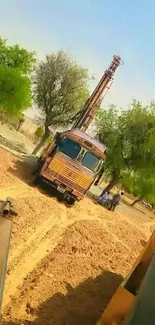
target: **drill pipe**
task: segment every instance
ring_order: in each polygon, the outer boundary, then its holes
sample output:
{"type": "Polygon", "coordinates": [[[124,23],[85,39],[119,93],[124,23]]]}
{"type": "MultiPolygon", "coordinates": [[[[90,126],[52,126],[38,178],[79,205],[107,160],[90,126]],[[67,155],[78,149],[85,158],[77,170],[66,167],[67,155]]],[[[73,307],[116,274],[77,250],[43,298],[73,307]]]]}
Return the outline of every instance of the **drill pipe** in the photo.
{"type": "Polygon", "coordinates": [[[11,204],[11,198],[8,197],[4,203],[3,210],[2,209],[3,216],[8,216],[10,214],[11,204]]]}

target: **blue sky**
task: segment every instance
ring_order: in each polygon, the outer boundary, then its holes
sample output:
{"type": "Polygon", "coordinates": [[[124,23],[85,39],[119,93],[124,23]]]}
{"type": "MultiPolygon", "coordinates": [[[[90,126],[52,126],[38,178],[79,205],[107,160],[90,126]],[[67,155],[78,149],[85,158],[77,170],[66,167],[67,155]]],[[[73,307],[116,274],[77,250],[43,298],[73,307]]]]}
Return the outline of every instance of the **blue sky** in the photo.
{"type": "Polygon", "coordinates": [[[109,64],[114,54],[120,55],[125,64],[120,67],[116,73],[115,79],[111,89],[107,95],[102,106],[108,105],[112,103],[124,107],[134,98],[138,99],[145,103],[152,100],[155,96],[155,1],[151,0],[82,0],[0,0],[0,35],[8,39],[9,44],[18,43],[31,50],[35,50],[39,58],[43,58],[46,53],[62,49],[68,50],[78,62],[89,69],[90,73],[94,75],[96,79],[93,86],[95,85],[109,64]]]}

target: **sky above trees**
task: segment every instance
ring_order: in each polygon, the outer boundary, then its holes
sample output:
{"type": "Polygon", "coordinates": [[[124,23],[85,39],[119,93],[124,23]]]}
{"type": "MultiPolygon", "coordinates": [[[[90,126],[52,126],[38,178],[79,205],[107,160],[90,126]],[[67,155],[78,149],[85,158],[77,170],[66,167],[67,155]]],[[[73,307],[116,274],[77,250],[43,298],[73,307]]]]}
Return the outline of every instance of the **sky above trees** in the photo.
{"type": "Polygon", "coordinates": [[[94,75],[96,79],[90,86],[91,91],[111,61],[113,54],[119,54],[122,58],[125,64],[116,73],[114,84],[104,100],[105,106],[112,103],[118,106],[126,106],[134,97],[145,103],[151,100],[154,96],[154,82],[155,68],[154,64],[155,46],[154,19],[155,3],[153,0],[143,1],[137,0],[117,1],[88,0],[82,1],[62,0],[52,1],[48,0],[44,1],[16,0],[1,0],[0,9],[1,31],[3,37],[8,38],[10,44],[20,43],[20,45],[29,49],[37,51],[38,58],[42,58],[45,54],[62,49],[70,51],[73,56],[78,63],[89,69],[90,73],[94,75]]]}

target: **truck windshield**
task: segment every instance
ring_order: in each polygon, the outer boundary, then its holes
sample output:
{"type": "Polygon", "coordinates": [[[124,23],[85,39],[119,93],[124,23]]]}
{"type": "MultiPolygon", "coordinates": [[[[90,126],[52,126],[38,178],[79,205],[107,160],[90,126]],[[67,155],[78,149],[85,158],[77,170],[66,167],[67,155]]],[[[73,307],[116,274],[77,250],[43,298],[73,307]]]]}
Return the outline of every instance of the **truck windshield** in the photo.
{"type": "Polygon", "coordinates": [[[99,162],[99,158],[90,152],[86,152],[86,153],[83,158],[82,161],[82,165],[91,170],[95,171],[96,167],[97,167],[99,162]]]}
{"type": "Polygon", "coordinates": [[[59,148],[60,152],[61,152],[73,159],[77,158],[78,155],[81,149],[81,148],[80,144],[77,143],[68,138],[64,138],[59,144],[59,148]]]}

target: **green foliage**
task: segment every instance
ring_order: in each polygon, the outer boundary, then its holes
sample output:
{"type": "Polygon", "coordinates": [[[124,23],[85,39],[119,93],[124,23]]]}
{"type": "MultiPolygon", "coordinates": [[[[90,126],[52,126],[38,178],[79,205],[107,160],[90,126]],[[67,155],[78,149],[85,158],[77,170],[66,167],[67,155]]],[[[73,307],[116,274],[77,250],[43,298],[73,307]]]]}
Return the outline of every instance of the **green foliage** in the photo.
{"type": "MultiPolygon", "coordinates": [[[[39,111],[45,127],[45,131],[44,142],[49,134],[48,128],[51,126],[57,127],[58,126],[66,126],[72,123],[75,116],[81,109],[85,102],[88,97],[88,90],[87,86],[88,78],[88,71],[80,66],[76,64],[68,54],[60,50],[59,52],[46,56],[45,60],[39,63],[37,67],[33,81],[34,83],[33,91],[34,97],[34,101],[39,111]]],[[[39,146],[35,151],[35,154],[38,150],[39,146]]],[[[43,140],[41,144],[43,146],[43,140]]]]}
{"type": "Polygon", "coordinates": [[[53,139],[51,135],[46,139],[46,143],[48,144],[52,143],[53,139]]]}
{"type": "Polygon", "coordinates": [[[34,100],[40,112],[43,117],[45,125],[49,127],[53,125],[56,126],[67,124],[72,121],[72,117],[81,109],[85,101],[88,97],[88,93],[87,86],[88,75],[87,71],[73,62],[69,55],[62,51],[49,55],[48,55],[44,61],[40,62],[36,70],[34,81],[34,100]]]}
{"type": "Polygon", "coordinates": [[[118,110],[116,107],[112,106],[107,110],[100,109],[97,116],[96,120],[96,124],[101,141],[107,145],[107,159],[106,164],[107,170],[111,176],[115,176],[117,182],[119,177],[123,176],[124,171],[127,171],[129,175],[129,173],[136,172],[142,170],[144,173],[149,172],[150,174],[153,173],[155,162],[155,116],[154,103],[152,102],[149,106],[143,107],[141,103],[135,100],[134,99],[131,105],[130,105],[128,110],[118,110]]]}
{"type": "Polygon", "coordinates": [[[107,168],[110,170],[117,169],[119,174],[123,170],[127,168],[132,170],[135,169],[148,168],[153,168],[153,164],[155,163],[155,111],[152,110],[150,106],[144,107],[138,102],[134,100],[129,109],[125,111],[116,109],[113,105],[109,110],[100,110],[97,116],[96,124],[100,135],[101,141],[105,143],[108,147],[107,156],[107,168]]]}
{"type": "Polygon", "coordinates": [[[39,125],[36,130],[35,133],[35,138],[38,139],[43,137],[44,133],[44,127],[40,125],[39,125]]]}
{"type": "Polygon", "coordinates": [[[20,111],[17,115],[18,120],[22,123],[23,122],[25,121],[25,118],[23,113],[21,112],[20,111]]]}
{"type": "Polygon", "coordinates": [[[8,46],[5,39],[0,38],[0,64],[5,67],[12,68],[20,70],[21,73],[25,75],[30,73],[34,70],[34,66],[36,61],[36,57],[35,52],[30,52],[23,48],[20,48],[19,45],[8,46]]]}
{"type": "Polygon", "coordinates": [[[6,41],[0,37],[0,104],[1,110],[5,112],[6,115],[14,115],[18,116],[18,113],[31,105],[31,83],[29,74],[31,73],[34,67],[35,61],[35,56],[34,52],[29,52],[25,49],[19,47],[19,45],[7,46],[6,41]]]}
{"type": "Polygon", "coordinates": [[[130,174],[126,172],[123,176],[121,181],[122,185],[128,192],[133,194],[133,195],[144,199],[148,201],[151,205],[155,205],[155,175],[154,173],[150,175],[149,173],[145,173],[141,170],[142,171],[134,172],[133,172],[130,174]]]}
{"type": "Polygon", "coordinates": [[[0,65],[0,106],[3,111],[7,113],[7,115],[18,115],[18,112],[30,106],[31,102],[30,81],[28,77],[26,76],[21,75],[19,70],[4,67],[0,65]]]}
{"type": "Polygon", "coordinates": [[[150,168],[153,170],[154,165],[155,161],[155,110],[152,110],[152,102],[150,106],[143,107],[140,102],[134,100],[128,111],[124,111],[121,116],[119,125],[123,138],[124,143],[126,147],[126,153],[125,158],[127,163],[129,167],[136,168],[142,168],[146,169],[150,168]]]}
{"type": "Polygon", "coordinates": [[[96,120],[96,124],[98,132],[100,136],[100,140],[107,146],[106,161],[106,168],[108,173],[111,174],[115,171],[115,174],[120,175],[121,168],[122,169],[124,169],[124,162],[122,154],[122,140],[121,133],[119,127],[119,110],[113,105],[111,105],[108,110],[106,110],[100,109],[97,114],[96,120]]]}

